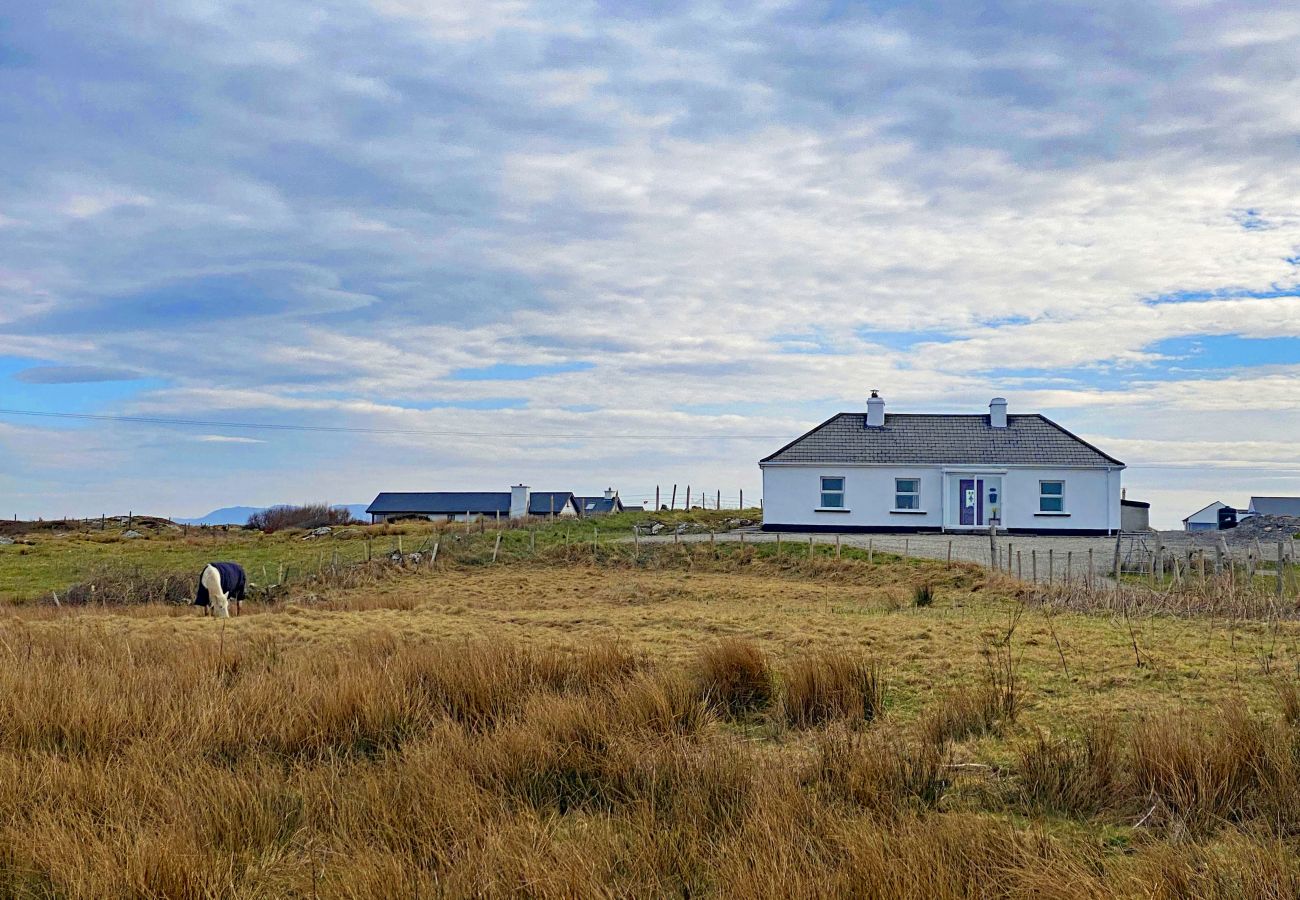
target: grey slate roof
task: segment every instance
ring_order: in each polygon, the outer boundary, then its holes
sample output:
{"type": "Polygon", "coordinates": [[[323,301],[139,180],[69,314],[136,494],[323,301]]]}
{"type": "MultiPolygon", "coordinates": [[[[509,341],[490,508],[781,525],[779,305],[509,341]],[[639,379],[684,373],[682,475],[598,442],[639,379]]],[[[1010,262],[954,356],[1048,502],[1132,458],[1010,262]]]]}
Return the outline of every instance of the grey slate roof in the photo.
{"type": "Polygon", "coordinates": [[[1300,497],[1251,497],[1249,508],[1259,515],[1300,516],[1300,497]]]}
{"type": "MultiPolygon", "coordinates": [[[[552,511],[557,514],[561,512],[566,504],[572,500],[574,496],[571,492],[534,492],[530,493],[529,515],[549,515],[552,511]]],[[[507,493],[507,509],[509,508],[508,497],[507,493]]]]}
{"type": "MultiPolygon", "coordinates": [[[[470,514],[509,516],[511,501],[511,492],[384,492],[379,494],[366,510],[368,514],[396,515],[401,514],[427,515],[470,514]]],[[[558,514],[573,497],[572,492],[531,492],[528,512],[533,515],[548,515],[553,509],[558,514]]]]}
{"type": "Polygon", "coordinates": [[[1007,428],[992,428],[987,415],[939,414],[886,414],[883,426],[869,428],[865,426],[866,413],[840,413],[764,459],[760,463],[808,463],[837,464],[1109,466],[1124,466],[1121,462],[1094,447],[1040,414],[1009,415],[1007,428]]]}
{"type": "Polygon", "coordinates": [[[463,513],[508,515],[510,510],[510,492],[384,492],[379,494],[366,510],[367,514],[444,514],[463,513]]]}
{"type": "Polygon", "coordinates": [[[589,497],[575,497],[579,512],[582,516],[597,515],[604,515],[624,511],[624,506],[618,497],[607,499],[603,496],[589,497]]]}

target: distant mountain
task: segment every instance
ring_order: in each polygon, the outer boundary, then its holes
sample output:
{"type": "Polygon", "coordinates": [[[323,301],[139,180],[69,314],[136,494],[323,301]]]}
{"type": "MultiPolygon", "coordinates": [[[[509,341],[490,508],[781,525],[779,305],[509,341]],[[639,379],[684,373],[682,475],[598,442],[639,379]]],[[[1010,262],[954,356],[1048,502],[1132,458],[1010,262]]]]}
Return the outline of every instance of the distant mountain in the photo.
{"type": "Polygon", "coordinates": [[[178,524],[201,525],[243,525],[252,514],[264,510],[260,507],[233,506],[214,510],[201,517],[187,519],[183,518],[175,519],[178,524]]]}
{"type": "MultiPolygon", "coordinates": [[[[201,517],[174,519],[176,523],[181,524],[214,526],[219,525],[243,525],[252,514],[264,511],[268,507],[233,506],[214,510],[201,517]]],[[[354,517],[362,521],[370,521],[365,512],[368,504],[334,504],[334,506],[346,508],[354,517]]]]}

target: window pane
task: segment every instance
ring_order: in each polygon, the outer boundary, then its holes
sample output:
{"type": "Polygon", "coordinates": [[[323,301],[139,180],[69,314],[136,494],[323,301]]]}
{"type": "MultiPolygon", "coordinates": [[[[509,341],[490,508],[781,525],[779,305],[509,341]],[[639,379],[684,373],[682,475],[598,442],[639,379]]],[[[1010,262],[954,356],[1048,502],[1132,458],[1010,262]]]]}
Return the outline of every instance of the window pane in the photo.
{"type": "Polygon", "coordinates": [[[915,479],[896,479],[896,491],[902,493],[916,493],[919,489],[919,481],[915,479]]]}
{"type": "Polygon", "coordinates": [[[918,495],[911,493],[905,494],[896,494],[895,509],[919,509],[918,495]]]}
{"type": "Polygon", "coordinates": [[[1048,495],[1059,495],[1063,494],[1063,482],[1055,481],[1057,482],[1040,482],[1041,494],[1048,495]]]}
{"type": "Polygon", "coordinates": [[[826,508],[843,508],[843,492],[823,492],[821,495],[821,507],[826,508]]]}
{"type": "Polygon", "coordinates": [[[822,491],[842,491],[844,487],[844,479],[841,477],[821,477],[822,491]]]}
{"type": "Polygon", "coordinates": [[[1063,512],[1063,498],[1059,496],[1054,497],[1050,496],[1045,496],[1040,498],[1040,511],[1045,512],[1063,512]]]}

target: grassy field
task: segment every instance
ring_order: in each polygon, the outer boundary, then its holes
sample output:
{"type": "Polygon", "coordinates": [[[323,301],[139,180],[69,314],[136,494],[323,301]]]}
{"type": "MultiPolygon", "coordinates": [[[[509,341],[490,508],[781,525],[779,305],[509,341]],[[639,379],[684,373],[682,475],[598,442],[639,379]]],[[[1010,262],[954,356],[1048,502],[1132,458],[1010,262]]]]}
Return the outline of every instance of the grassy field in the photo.
{"type": "MultiPolygon", "coordinates": [[[[1296,623],[1231,617],[1074,611],[1072,601],[969,566],[856,554],[776,557],[771,547],[644,546],[635,562],[627,545],[580,543],[574,530],[546,532],[535,555],[528,532],[508,533],[492,565],[493,535],[447,536],[437,564],[379,570],[358,587],[322,578],[274,605],[248,604],[242,617],[218,622],[180,605],[91,606],[9,605],[0,626],[0,829],[0,895],[21,897],[756,896],[994,897],[1294,897],[1300,889],[1300,704],[1296,623]]],[[[237,537],[251,546],[285,553],[291,538],[237,537]]],[[[195,548],[176,538],[154,540],[189,565],[195,548]]]]}
{"type": "MultiPolygon", "coordinates": [[[[194,580],[204,564],[221,558],[242,563],[252,580],[262,584],[308,575],[333,564],[348,564],[395,551],[428,551],[434,541],[449,535],[459,538],[495,533],[496,522],[437,527],[414,522],[385,526],[356,525],[339,527],[327,538],[310,538],[300,529],[267,534],[236,528],[179,528],[152,520],[148,526],[136,524],[143,537],[123,539],[127,526],[112,519],[102,532],[95,522],[86,527],[62,527],[53,522],[26,532],[12,531],[19,543],[0,546],[0,601],[31,601],[102,575],[138,571],[145,574],[193,573],[194,580]]],[[[629,537],[633,523],[646,520],[647,514],[637,511],[593,521],[531,522],[524,528],[506,526],[504,542],[506,553],[518,553],[531,544],[540,548],[592,540],[593,535],[604,544],[629,537]]],[[[684,522],[702,528],[725,528],[725,522],[738,516],[758,518],[759,510],[732,511],[683,510],[657,513],[654,519],[672,525],[684,522]]]]}

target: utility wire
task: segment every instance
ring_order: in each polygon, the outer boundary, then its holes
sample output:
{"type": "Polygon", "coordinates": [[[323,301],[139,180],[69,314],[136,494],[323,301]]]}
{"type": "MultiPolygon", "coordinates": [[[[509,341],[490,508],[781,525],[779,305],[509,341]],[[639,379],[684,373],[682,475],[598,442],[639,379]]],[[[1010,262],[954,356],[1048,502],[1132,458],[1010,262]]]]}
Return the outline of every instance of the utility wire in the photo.
{"type": "Polygon", "coordinates": [[[0,415],[176,426],[286,431],[388,435],[463,437],[606,440],[653,440],[788,439],[788,435],[760,434],[690,434],[686,433],[660,434],[575,433],[436,430],[313,425],[286,423],[253,423],[159,417],[41,411],[0,408],[0,415]]]}

